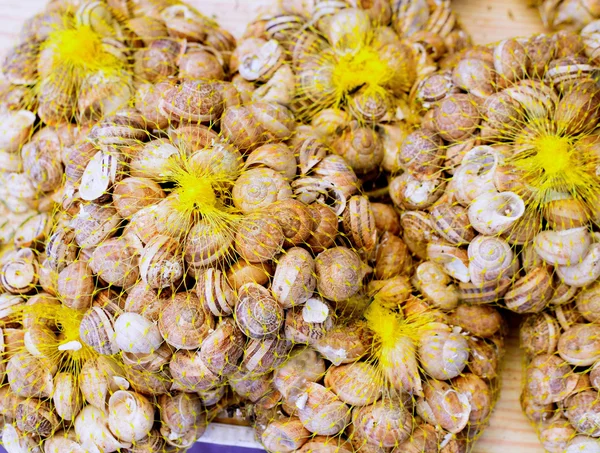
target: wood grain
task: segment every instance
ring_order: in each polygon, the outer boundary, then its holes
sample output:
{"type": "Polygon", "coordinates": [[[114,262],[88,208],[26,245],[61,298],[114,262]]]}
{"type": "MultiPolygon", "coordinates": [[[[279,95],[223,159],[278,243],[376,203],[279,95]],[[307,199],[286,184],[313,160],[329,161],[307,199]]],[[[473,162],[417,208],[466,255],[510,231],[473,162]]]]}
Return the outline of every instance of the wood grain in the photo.
{"type": "MultiPolygon", "coordinates": [[[[475,453],[544,453],[532,428],[521,412],[519,401],[521,382],[522,360],[514,327],[512,333],[508,340],[502,387],[502,394],[489,426],[475,448],[475,453]]],[[[526,35],[545,31],[535,9],[526,6],[525,0],[453,0],[456,10],[463,25],[471,34],[475,43],[483,44],[498,41],[505,38],[526,35]]],[[[272,0],[188,0],[204,13],[215,18],[225,27],[237,36],[242,34],[247,21],[255,15],[257,10],[272,4],[272,0]]],[[[42,9],[46,1],[40,0],[0,0],[0,55],[15,41],[23,21],[42,9]]]]}

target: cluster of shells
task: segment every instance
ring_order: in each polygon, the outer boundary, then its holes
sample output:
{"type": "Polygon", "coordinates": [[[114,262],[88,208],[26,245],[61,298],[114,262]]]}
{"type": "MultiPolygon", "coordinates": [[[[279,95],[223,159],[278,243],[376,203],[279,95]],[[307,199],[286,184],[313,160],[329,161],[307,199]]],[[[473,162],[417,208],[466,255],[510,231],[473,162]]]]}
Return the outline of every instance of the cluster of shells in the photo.
{"type": "Polygon", "coordinates": [[[599,450],[598,439],[600,432],[595,422],[600,396],[600,350],[599,283],[597,282],[580,290],[572,302],[528,316],[521,327],[521,345],[527,355],[527,364],[521,400],[523,411],[535,427],[545,450],[552,453],[585,451],[594,452],[599,450]]]}
{"type": "Polygon", "coordinates": [[[528,0],[527,3],[538,8],[544,26],[551,29],[565,29],[577,31],[596,19],[600,18],[600,3],[596,0],[528,0]]]}

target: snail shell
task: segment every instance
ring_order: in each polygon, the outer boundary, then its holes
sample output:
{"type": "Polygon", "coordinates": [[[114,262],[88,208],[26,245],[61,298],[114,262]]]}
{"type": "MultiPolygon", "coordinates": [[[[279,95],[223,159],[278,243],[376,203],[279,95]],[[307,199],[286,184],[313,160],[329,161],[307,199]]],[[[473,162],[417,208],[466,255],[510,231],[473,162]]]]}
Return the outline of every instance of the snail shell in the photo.
{"type": "Polygon", "coordinates": [[[404,233],[402,238],[413,254],[422,259],[427,259],[427,254],[426,249],[428,243],[433,241],[436,236],[432,224],[431,216],[427,212],[417,211],[406,211],[401,216],[400,222],[404,233]]]}
{"type": "Polygon", "coordinates": [[[89,263],[92,270],[97,276],[107,283],[119,287],[128,288],[134,285],[139,275],[139,269],[138,265],[140,248],[141,244],[136,237],[121,237],[109,239],[100,244],[94,249],[89,263]]]}
{"type": "Polygon", "coordinates": [[[431,243],[427,245],[427,256],[430,260],[443,266],[445,272],[449,275],[463,283],[468,283],[470,280],[469,262],[467,253],[462,249],[442,243],[431,243]]]}
{"type": "Polygon", "coordinates": [[[310,431],[315,434],[322,435],[334,435],[340,432],[350,421],[351,414],[348,406],[338,399],[335,394],[319,384],[313,383],[308,383],[305,392],[306,397],[299,400],[304,403],[299,405],[298,415],[303,425],[310,431]]]}
{"type": "Polygon", "coordinates": [[[371,404],[381,398],[382,392],[382,383],[375,367],[365,362],[356,362],[356,363],[338,366],[331,366],[328,370],[323,382],[327,388],[332,391],[344,402],[351,406],[366,406],[371,404]]]}
{"type": "Polygon", "coordinates": [[[108,404],[108,426],[118,439],[124,442],[136,442],[145,438],[150,432],[154,423],[154,408],[150,401],[142,395],[132,392],[123,390],[119,390],[111,395],[108,404]]]}
{"type": "Polygon", "coordinates": [[[169,35],[176,38],[181,38],[191,42],[202,42],[206,36],[206,31],[208,27],[207,21],[198,13],[190,7],[184,4],[176,4],[160,10],[160,17],[166,25],[169,35]]]}
{"type": "Polygon", "coordinates": [[[49,238],[46,245],[46,255],[47,261],[53,271],[60,272],[75,260],[77,253],[77,247],[74,241],[74,233],[71,229],[61,228],[54,232],[49,238]]]}
{"type": "Polygon", "coordinates": [[[539,313],[548,305],[554,292],[552,277],[545,266],[541,266],[528,271],[525,275],[514,282],[504,297],[507,308],[518,313],[539,313]]]}
{"type": "Polygon", "coordinates": [[[465,208],[459,205],[453,205],[444,203],[440,203],[433,206],[430,211],[431,224],[437,234],[449,243],[455,245],[461,245],[469,243],[474,239],[475,235],[466,210],[465,208]]]}
{"type": "Polygon", "coordinates": [[[171,445],[178,447],[188,448],[202,435],[207,424],[206,413],[202,407],[200,399],[197,395],[188,393],[176,393],[169,395],[161,395],[158,401],[158,407],[160,408],[161,434],[167,441],[171,445]]]}
{"type": "Polygon", "coordinates": [[[479,196],[491,192],[495,192],[494,177],[499,160],[497,152],[491,146],[476,146],[466,153],[462,160],[461,164],[455,172],[453,180],[455,191],[454,195],[459,203],[466,206],[479,196]]]}
{"type": "Polygon", "coordinates": [[[154,204],[166,196],[161,187],[154,181],[148,178],[143,178],[127,177],[116,183],[113,189],[113,204],[120,216],[125,219],[131,218],[136,212],[145,207],[154,204]]]}
{"type": "Polygon", "coordinates": [[[572,367],[557,355],[542,354],[535,357],[528,366],[526,373],[526,389],[533,402],[540,405],[544,405],[563,400],[566,396],[570,394],[577,385],[578,377],[572,373],[572,367]]]}
{"type": "Polygon", "coordinates": [[[273,384],[275,389],[279,391],[286,402],[294,404],[304,388],[306,382],[318,382],[324,376],[326,369],[325,361],[317,352],[310,348],[301,348],[292,350],[287,359],[275,372],[273,378],[273,384]]]}
{"type": "Polygon", "coordinates": [[[173,87],[166,91],[163,98],[159,102],[158,108],[163,115],[175,121],[188,122],[209,122],[218,120],[223,112],[223,99],[221,94],[216,85],[205,80],[190,80],[188,79],[183,81],[181,85],[173,87]]]}
{"type": "Polygon", "coordinates": [[[48,403],[46,402],[34,399],[28,399],[19,403],[16,408],[16,424],[19,430],[28,433],[44,437],[51,435],[54,431],[58,429],[59,421],[48,403]]]}
{"type": "Polygon", "coordinates": [[[357,174],[366,174],[377,169],[383,160],[384,152],[383,143],[377,134],[373,129],[366,127],[351,129],[346,131],[331,144],[334,153],[344,158],[345,160],[357,174]]]}
{"type": "Polygon", "coordinates": [[[444,192],[445,182],[439,178],[422,180],[418,179],[409,172],[405,172],[391,181],[389,185],[389,193],[392,200],[396,206],[410,210],[421,210],[429,207],[441,198],[444,192]]]}
{"type": "Polygon", "coordinates": [[[272,259],[279,251],[284,244],[285,236],[283,231],[276,219],[273,219],[272,216],[265,212],[258,212],[246,217],[236,233],[235,245],[236,249],[242,258],[252,263],[261,263],[272,259]]]}
{"type": "Polygon", "coordinates": [[[139,260],[140,273],[143,282],[153,289],[161,289],[174,284],[182,278],[184,273],[183,258],[179,252],[180,244],[174,239],[164,235],[157,235],[146,243],[144,248],[141,252],[139,260]]]}
{"type": "Polygon", "coordinates": [[[158,325],[161,335],[167,343],[176,348],[183,349],[197,349],[209,333],[214,327],[214,320],[212,316],[205,312],[199,299],[192,292],[176,293],[164,308],[158,320],[158,325]]]}
{"type": "Polygon", "coordinates": [[[558,353],[564,360],[573,365],[578,366],[588,366],[593,364],[600,359],[600,326],[592,324],[575,324],[563,332],[560,337],[558,343],[558,353]]]}
{"type": "Polygon", "coordinates": [[[503,319],[499,311],[495,308],[488,305],[474,305],[460,304],[451,316],[453,325],[459,326],[466,331],[478,337],[485,338],[491,338],[500,330],[503,324],[503,319]]]}
{"type": "Polygon", "coordinates": [[[254,264],[241,260],[231,266],[227,273],[226,279],[231,284],[233,289],[237,290],[247,283],[256,283],[265,286],[269,281],[273,272],[273,268],[270,262],[254,264]]]}
{"type": "Polygon", "coordinates": [[[370,203],[367,197],[354,195],[347,202],[346,208],[343,214],[343,223],[344,229],[350,237],[352,241],[358,249],[363,249],[367,252],[372,250],[376,246],[377,232],[374,215],[372,211],[370,203]]]}
{"type": "Polygon", "coordinates": [[[111,314],[103,308],[92,306],[84,315],[80,323],[79,334],[82,341],[95,350],[98,354],[105,355],[113,355],[119,353],[119,348],[116,342],[116,334],[114,326],[114,320],[111,314]]]}
{"type": "Polygon", "coordinates": [[[184,242],[184,257],[187,264],[194,270],[210,265],[230,253],[234,241],[234,237],[229,228],[219,228],[207,221],[198,221],[190,229],[184,242]]]}
{"type": "Polygon", "coordinates": [[[231,318],[224,318],[216,327],[214,331],[208,335],[202,344],[200,352],[200,357],[208,369],[218,376],[226,376],[232,373],[238,369],[238,363],[244,352],[245,338],[243,334],[239,329],[231,318]]]}
{"type": "Polygon", "coordinates": [[[79,377],[79,387],[82,395],[89,404],[105,411],[107,407],[107,398],[114,392],[123,387],[122,380],[123,382],[124,371],[116,360],[107,356],[99,356],[85,361],[82,366],[79,377]]]}
{"type": "Polygon", "coordinates": [[[410,273],[412,267],[413,261],[407,246],[404,241],[395,235],[385,231],[382,235],[376,250],[375,265],[374,272],[377,279],[383,280],[390,279],[399,275],[410,273]]]}
{"type": "Polygon", "coordinates": [[[153,322],[138,314],[134,313],[122,313],[116,320],[114,324],[114,328],[116,335],[115,342],[121,351],[138,354],[147,354],[152,353],[158,349],[164,341],[158,328],[153,322]]]}
{"type": "Polygon", "coordinates": [[[212,372],[207,366],[201,356],[199,351],[180,350],[175,352],[171,358],[169,365],[169,369],[173,380],[171,390],[175,390],[184,391],[190,393],[200,390],[206,390],[211,389],[219,385],[223,377],[212,372]]]}
{"type": "Polygon", "coordinates": [[[429,380],[424,387],[424,401],[427,415],[426,420],[430,418],[432,422],[441,426],[450,433],[457,433],[463,430],[469,421],[470,415],[472,408],[469,399],[467,395],[454,389],[446,382],[434,380],[429,380]]]}
{"type": "Polygon", "coordinates": [[[260,339],[252,339],[246,346],[244,350],[244,356],[240,366],[252,373],[265,373],[276,368],[282,364],[287,358],[291,344],[284,336],[270,336],[260,339]]]}
{"type": "Polygon", "coordinates": [[[277,420],[270,423],[262,434],[261,437],[262,444],[271,451],[275,451],[283,453],[290,453],[294,452],[301,447],[309,438],[311,433],[304,427],[298,418],[292,418],[288,420],[277,420]]]}
{"type": "Polygon", "coordinates": [[[311,297],[316,286],[315,269],[315,263],[310,253],[300,247],[295,247],[288,250],[279,260],[275,272],[271,286],[271,290],[275,298],[284,309],[303,304],[311,297]]]}
{"type": "Polygon", "coordinates": [[[440,323],[433,328],[426,331],[421,337],[419,345],[419,355],[421,359],[421,364],[424,370],[435,379],[445,380],[454,378],[459,375],[466,366],[469,357],[468,346],[465,337],[454,331],[447,325],[440,323]]]}
{"type": "Polygon", "coordinates": [[[600,429],[594,421],[600,412],[600,404],[598,401],[598,392],[594,390],[586,390],[567,397],[564,402],[564,413],[571,424],[577,431],[591,437],[596,437],[600,436],[600,429]]]}
{"type": "Polygon", "coordinates": [[[595,243],[590,246],[587,253],[580,262],[569,266],[559,266],[556,268],[557,274],[563,283],[572,287],[583,287],[593,283],[600,277],[600,244],[595,243]]]}
{"type": "Polygon", "coordinates": [[[123,310],[127,312],[137,313],[152,321],[157,321],[159,318],[160,312],[167,302],[166,298],[161,298],[158,293],[141,280],[132,287],[128,289],[127,296],[124,303],[123,310]]]}
{"type": "Polygon", "coordinates": [[[514,254],[510,246],[505,240],[496,237],[479,235],[469,245],[468,249],[469,261],[469,270],[472,282],[476,284],[481,284],[486,281],[495,280],[505,278],[511,278],[515,272],[515,263],[514,254]]]}
{"type": "Polygon", "coordinates": [[[443,160],[443,156],[440,150],[442,143],[441,139],[434,133],[425,129],[419,129],[406,137],[401,147],[399,156],[400,166],[406,169],[415,178],[419,180],[424,180],[431,179],[434,175],[440,171],[443,160]]]}
{"type": "Polygon", "coordinates": [[[131,443],[119,441],[112,433],[108,426],[108,415],[102,410],[94,406],[88,405],[81,410],[74,422],[74,430],[78,439],[85,439],[86,450],[91,450],[86,446],[91,445],[99,451],[113,452],[119,449],[131,447],[131,443]]]}
{"type": "Polygon", "coordinates": [[[314,342],[312,346],[325,358],[337,366],[344,363],[351,363],[356,361],[367,353],[372,343],[371,333],[363,323],[354,322],[347,325],[340,324],[333,327],[320,339],[314,342]]]}
{"type": "Polygon", "coordinates": [[[18,396],[26,398],[36,397],[45,398],[50,398],[54,390],[54,385],[53,376],[55,369],[45,360],[36,358],[25,352],[20,352],[12,355],[7,364],[6,369],[7,376],[11,391],[18,396]]]}
{"type": "Polygon", "coordinates": [[[459,392],[467,396],[471,409],[469,419],[469,423],[476,424],[484,421],[488,418],[492,408],[492,399],[491,390],[488,384],[482,379],[474,374],[467,373],[454,379],[452,383],[455,389],[459,392]]]}
{"type": "Polygon", "coordinates": [[[161,370],[170,360],[173,352],[170,346],[166,343],[162,343],[159,348],[149,353],[138,353],[122,352],[123,363],[129,368],[139,371],[143,371],[156,372],[161,370]]]}
{"type": "Polygon", "coordinates": [[[311,212],[308,206],[297,200],[288,199],[274,203],[269,209],[272,215],[278,222],[281,227],[285,237],[285,241],[284,246],[292,246],[299,245],[306,242],[310,235],[314,227],[314,221],[311,216],[311,212]]]}
{"type": "Polygon", "coordinates": [[[413,421],[411,415],[401,402],[383,400],[363,407],[359,407],[353,410],[353,425],[366,439],[368,445],[379,446],[386,448],[391,448],[405,441],[409,437],[412,430],[413,421]]]}
{"type": "Polygon", "coordinates": [[[254,168],[244,172],[237,180],[233,188],[232,195],[233,201],[236,207],[241,210],[245,215],[265,208],[274,202],[291,198],[292,194],[291,187],[282,174],[269,168],[254,168]]]}
{"type": "Polygon", "coordinates": [[[591,236],[586,226],[564,230],[556,231],[550,230],[542,231],[535,237],[534,242],[535,251],[540,255],[543,260],[553,265],[566,266],[570,266],[580,262],[586,256],[591,244],[591,236]]]}
{"type": "Polygon", "coordinates": [[[32,249],[26,248],[11,252],[4,256],[0,268],[0,285],[4,290],[14,294],[25,294],[29,292],[34,288],[38,281],[38,264],[36,256],[32,249]]]}
{"type": "Polygon", "coordinates": [[[464,94],[454,94],[439,102],[433,113],[433,119],[434,125],[441,138],[451,142],[463,140],[469,137],[475,132],[480,120],[477,104],[471,96],[464,94]]]}
{"type": "Polygon", "coordinates": [[[594,323],[600,321],[600,282],[596,282],[591,285],[583,289],[576,297],[577,309],[587,321],[594,323]]]}
{"type": "Polygon", "coordinates": [[[326,298],[333,301],[345,300],[356,294],[360,289],[365,272],[365,267],[360,258],[354,251],[344,247],[335,247],[322,252],[317,256],[315,261],[316,265],[317,287],[320,293],[326,298]]]}
{"type": "Polygon", "coordinates": [[[75,235],[75,239],[80,247],[87,248],[95,246],[114,234],[120,221],[117,211],[113,207],[91,203],[80,205],[80,210],[73,218],[70,225],[75,235]]]}
{"type": "Polygon", "coordinates": [[[470,354],[469,365],[469,370],[473,373],[485,379],[493,379],[497,376],[498,372],[499,353],[496,345],[474,337],[469,337],[467,340],[469,347],[470,354]]]}
{"type": "Polygon", "coordinates": [[[486,235],[494,235],[503,233],[512,227],[525,213],[525,205],[523,199],[515,193],[511,192],[503,192],[501,193],[485,193],[476,198],[470,205],[468,209],[468,216],[472,226],[477,232],[486,235]]]}
{"type": "Polygon", "coordinates": [[[263,338],[278,331],[282,326],[284,318],[283,310],[267,289],[255,283],[247,283],[240,288],[238,292],[238,301],[235,308],[235,318],[238,325],[243,332],[248,336],[252,338],[263,338]]]}
{"type": "Polygon", "coordinates": [[[556,351],[560,334],[560,327],[558,321],[552,316],[547,313],[543,312],[538,314],[529,316],[525,319],[520,328],[520,345],[531,357],[539,354],[552,354],[556,351]]]}
{"type": "Polygon", "coordinates": [[[253,373],[246,370],[240,370],[229,377],[229,384],[235,393],[244,398],[249,400],[254,403],[258,401],[272,390],[272,373],[262,374],[253,373]]]}
{"type": "Polygon", "coordinates": [[[205,309],[210,312],[215,316],[226,316],[231,314],[235,305],[234,293],[229,283],[227,277],[218,269],[210,268],[205,270],[197,276],[196,294],[201,301],[205,309]]]}
{"type": "Polygon", "coordinates": [[[275,144],[269,144],[261,146],[252,151],[247,157],[243,167],[245,170],[263,166],[278,172],[288,180],[292,179],[296,176],[297,166],[296,159],[293,153],[287,145],[280,143],[275,144]]]}
{"type": "Polygon", "coordinates": [[[303,307],[295,307],[287,311],[285,316],[285,336],[294,342],[301,343],[308,343],[312,344],[323,337],[333,326],[333,319],[334,313],[332,308],[320,299],[315,297],[310,297],[306,302],[303,307]]]}

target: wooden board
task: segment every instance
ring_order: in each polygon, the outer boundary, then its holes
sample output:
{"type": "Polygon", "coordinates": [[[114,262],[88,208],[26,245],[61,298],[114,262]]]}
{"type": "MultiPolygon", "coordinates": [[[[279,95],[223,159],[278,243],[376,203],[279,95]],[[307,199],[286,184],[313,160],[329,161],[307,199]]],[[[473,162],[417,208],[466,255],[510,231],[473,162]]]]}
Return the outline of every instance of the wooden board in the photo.
{"type": "MultiPolygon", "coordinates": [[[[532,428],[521,412],[519,401],[521,382],[522,360],[514,327],[513,332],[507,343],[507,354],[505,362],[501,397],[489,426],[475,448],[475,453],[544,453],[532,428]]],[[[528,7],[525,0],[452,0],[462,24],[471,34],[475,43],[484,44],[510,37],[521,36],[545,31],[535,9],[528,7]]],[[[204,13],[219,20],[220,24],[239,37],[243,32],[246,21],[254,16],[259,9],[272,4],[272,0],[187,0],[204,13]]],[[[0,56],[16,38],[24,20],[43,8],[45,0],[0,0],[0,56]]]]}

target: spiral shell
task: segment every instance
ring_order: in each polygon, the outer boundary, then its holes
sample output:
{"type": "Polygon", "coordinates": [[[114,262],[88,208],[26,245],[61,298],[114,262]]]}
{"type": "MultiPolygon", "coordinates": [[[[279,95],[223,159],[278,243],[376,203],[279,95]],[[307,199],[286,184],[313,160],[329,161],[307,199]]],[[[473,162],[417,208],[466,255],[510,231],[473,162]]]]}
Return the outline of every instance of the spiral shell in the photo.
{"type": "Polygon", "coordinates": [[[261,439],[264,447],[272,451],[277,451],[283,453],[290,453],[295,451],[301,447],[310,437],[310,433],[302,424],[298,418],[292,418],[288,420],[277,420],[270,423],[262,434],[261,439]]]}
{"type": "Polygon", "coordinates": [[[468,243],[474,239],[475,235],[472,227],[469,223],[469,218],[466,209],[459,205],[452,205],[444,203],[440,203],[433,206],[430,211],[431,215],[431,224],[439,236],[451,244],[456,245],[460,245],[468,243]]]}
{"type": "Polygon", "coordinates": [[[520,344],[527,354],[534,356],[540,354],[553,354],[556,350],[560,334],[560,326],[555,318],[544,312],[535,315],[528,316],[520,327],[520,344]]]}
{"type": "Polygon", "coordinates": [[[579,262],[586,254],[591,244],[591,237],[587,227],[581,227],[565,230],[556,231],[550,230],[542,231],[535,237],[534,242],[535,251],[541,256],[544,261],[554,265],[570,266],[579,262]]]}
{"type": "Polygon", "coordinates": [[[199,390],[206,390],[214,388],[220,383],[223,377],[211,371],[203,360],[199,351],[180,350],[175,352],[171,358],[169,365],[170,373],[173,379],[171,390],[176,390],[188,392],[195,392],[199,390]]]}
{"type": "Polygon", "coordinates": [[[315,288],[316,288],[315,265],[313,258],[307,251],[298,247],[290,249],[280,259],[277,265],[271,286],[271,289],[275,298],[284,309],[303,304],[312,295],[315,288]]]}
{"type": "Polygon", "coordinates": [[[285,178],[289,180],[295,177],[297,168],[296,158],[287,145],[281,143],[264,145],[252,151],[247,157],[243,167],[245,169],[254,168],[264,166],[281,173],[285,178]]]}
{"type": "Polygon", "coordinates": [[[350,249],[343,247],[334,247],[323,252],[318,255],[315,261],[316,265],[317,287],[320,293],[326,298],[333,301],[348,299],[359,291],[365,272],[365,268],[358,255],[350,249]]]}
{"type": "Polygon", "coordinates": [[[255,168],[245,171],[236,182],[233,188],[232,195],[233,200],[236,207],[246,214],[257,211],[264,208],[277,201],[288,199],[292,196],[292,191],[290,186],[282,174],[269,168],[255,168]]]}
{"type": "Polygon", "coordinates": [[[554,292],[552,277],[546,267],[542,266],[533,269],[528,272],[522,277],[516,280],[504,296],[505,303],[509,309],[519,313],[537,313],[543,310],[549,303],[554,292]]]}
{"type": "Polygon", "coordinates": [[[197,349],[201,345],[203,340],[214,327],[214,320],[211,315],[205,312],[199,299],[191,292],[185,293],[178,293],[174,295],[169,303],[164,308],[158,320],[158,326],[163,337],[167,343],[176,348],[185,349],[197,349]]]}
{"type": "Polygon", "coordinates": [[[228,228],[217,228],[208,221],[200,221],[194,224],[187,234],[184,247],[184,257],[187,264],[193,269],[199,269],[214,263],[228,254],[231,250],[234,241],[234,237],[231,233],[228,228]]]}
{"type": "Polygon", "coordinates": [[[279,251],[284,244],[285,236],[282,229],[276,219],[273,219],[267,212],[258,212],[246,217],[241,225],[240,225],[235,238],[235,245],[236,249],[242,258],[252,263],[259,263],[267,261],[273,258],[279,251]]]}
{"type": "Polygon", "coordinates": [[[164,96],[159,102],[159,110],[163,115],[176,121],[199,122],[208,122],[217,120],[221,116],[224,107],[222,95],[215,84],[201,80],[188,80],[183,81],[181,85],[172,88],[165,92],[164,96]]]}
{"type": "Polygon", "coordinates": [[[419,345],[419,355],[421,358],[421,364],[426,372],[434,378],[442,380],[451,379],[459,375],[466,365],[469,355],[467,342],[463,336],[455,332],[447,325],[440,323],[436,328],[428,331],[421,337],[419,345]]]}
{"type": "Polygon", "coordinates": [[[216,327],[214,331],[208,335],[201,345],[200,357],[203,361],[208,369],[216,375],[222,375],[227,376],[237,370],[238,363],[243,354],[245,342],[245,337],[231,318],[224,318],[216,327]]]}
{"type": "Polygon", "coordinates": [[[79,334],[82,341],[95,350],[98,354],[107,355],[118,354],[119,348],[116,342],[116,333],[114,327],[114,320],[111,314],[102,308],[98,307],[92,307],[86,312],[81,321],[80,325],[79,334]]]}
{"type": "Polygon", "coordinates": [[[562,333],[558,342],[558,353],[565,361],[576,366],[588,366],[593,364],[600,359],[600,327],[593,324],[575,324],[562,333]]]}
{"type": "Polygon", "coordinates": [[[352,406],[366,406],[375,402],[381,397],[382,391],[382,383],[378,377],[374,366],[364,362],[357,362],[352,364],[330,367],[324,379],[325,386],[332,391],[344,402],[352,406]]]}
{"type": "Polygon", "coordinates": [[[349,423],[351,415],[348,406],[338,399],[335,394],[321,385],[314,383],[308,383],[306,389],[303,407],[299,407],[298,415],[303,425],[310,431],[315,434],[324,435],[333,435],[338,433],[349,423]]]}
{"type": "Polygon", "coordinates": [[[376,445],[385,448],[391,448],[399,444],[408,439],[412,430],[413,421],[411,415],[405,407],[399,402],[380,401],[373,404],[354,409],[353,414],[353,424],[360,433],[365,436],[368,445],[376,445]]]}
{"type": "Polygon", "coordinates": [[[511,192],[503,192],[501,193],[485,193],[476,198],[470,205],[468,209],[468,216],[473,228],[480,233],[486,235],[494,235],[503,233],[513,226],[525,213],[525,205],[523,199],[515,193],[511,192]]]}
{"type": "Polygon", "coordinates": [[[241,366],[250,372],[260,374],[265,373],[281,365],[287,358],[291,344],[285,337],[270,336],[260,339],[252,339],[246,346],[244,350],[244,354],[241,366]]]}
{"type": "Polygon", "coordinates": [[[297,200],[291,199],[287,199],[273,204],[270,208],[272,215],[278,222],[281,227],[285,237],[285,241],[284,246],[294,246],[299,245],[307,241],[314,226],[314,221],[311,216],[311,212],[305,204],[297,200]]]}
{"type": "Polygon", "coordinates": [[[153,289],[161,289],[174,284],[183,277],[184,271],[183,258],[179,252],[180,245],[175,239],[162,235],[157,235],[146,243],[139,257],[140,275],[143,282],[153,289]]]}
{"type": "Polygon", "coordinates": [[[577,385],[578,377],[572,374],[572,370],[569,364],[556,355],[541,354],[535,357],[528,366],[526,373],[526,388],[533,402],[540,405],[547,404],[563,400],[566,396],[570,394],[577,385]]]}
{"type": "Polygon", "coordinates": [[[31,291],[37,283],[38,279],[38,264],[36,256],[32,249],[24,248],[17,251],[13,251],[3,258],[0,267],[0,285],[4,290],[14,294],[25,294],[31,291]]]}
{"type": "Polygon", "coordinates": [[[343,216],[343,223],[345,231],[348,233],[351,239],[358,249],[363,249],[367,252],[371,250],[375,247],[377,236],[377,231],[375,225],[375,219],[368,198],[363,196],[352,196],[348,201],[343,216]]]}
{"type": "Polygon", "coordinates": [[[425,129],[420,129],[408,135],[401,146],[399,158],[401,167],[405,168],[415,178],[422,180],[426,180],[432,178],[441,169],[441,165],[443,161],[443,156],[440,150],[442,143],[441,139],[432,132],[425,129]]]}
{"type": "Polygon", "coordinates": [[[479,235],[469,244],[468,253],[470,262],[469,267],[472,282],[476,284],[481,284],[488,281],[504,278],[510,278],[514,275],[515,267],[514,254],[510,246],[505,240],[496,237],[479,235]]]}
{"type": "Polygon", "coordinates": [[[218,269],[210,268],[203,271],[197,278],[196,292],[199,298],[206,310],[211,312],[215,316],[226,316],[231,314],[235,305],[234,294],[226,276],[218,269]]]}
{"type": "Polygon", "coordinates": [[[278,331],[283,324],[284,318],[283,309],[271,295],[267,289],[255,283],[247,283],[240,288],[238,292],[238,301],[235,308],[235,318],[238,325],[243,332],[248,336],[252,338],[263,338],[278,331]]]}
{"type": "Polygon", "coordinates": [[[141,440],[147,436],[150,432],[154,423],[154,408],[150,401],[142,395],[132,392],[123,390],[119,390],[111,395],[108,404],[108,426],[118,439],[125,442],[136,442],[141,440]]]}

